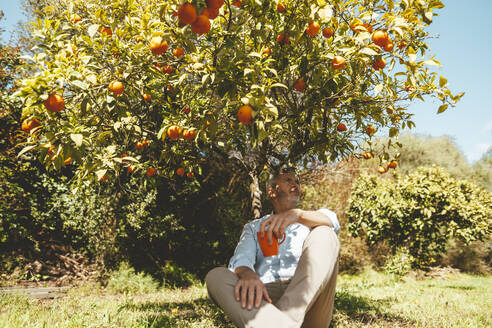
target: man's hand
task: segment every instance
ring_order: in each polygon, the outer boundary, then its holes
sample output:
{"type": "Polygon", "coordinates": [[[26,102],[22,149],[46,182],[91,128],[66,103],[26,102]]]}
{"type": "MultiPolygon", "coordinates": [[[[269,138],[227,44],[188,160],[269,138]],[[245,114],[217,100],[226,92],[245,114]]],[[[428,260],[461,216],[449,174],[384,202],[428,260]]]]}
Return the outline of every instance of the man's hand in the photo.
{"type": "Polygon", "coordinates": [[[277,238],[282,238],[285,232],[285,229],[291,224],[297,222],[300,215],[301,209],[290,209],[292,210],[285,211],[281,213],[272,215],[262,222],[260,226],[260,236],[263,238],[266,231],[268,245],[272,245],[272,234],[277,238]],[[268,225],[268,230],[265,229],[268,225]]]}
{"type": "Polygon", "coordinates": [[[269,296],[266,288],[259,278],[257,274],[249,268],[244,266],[242,267],[236,268],[235,272],[239,277],[239,279],[235,286],[234,292],[236,301],[240,301],[243,308],[247,307],[250,311],[253,307],[253,303],[256,308],[259,308],[263,297],[266,301],[270,303],[272,302],[269,296]]]}

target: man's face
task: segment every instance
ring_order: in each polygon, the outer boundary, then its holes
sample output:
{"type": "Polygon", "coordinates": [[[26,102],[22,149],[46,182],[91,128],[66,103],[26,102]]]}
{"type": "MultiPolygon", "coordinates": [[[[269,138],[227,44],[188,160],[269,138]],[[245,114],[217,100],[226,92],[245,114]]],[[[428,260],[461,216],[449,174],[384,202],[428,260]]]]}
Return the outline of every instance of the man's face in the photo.
{"type": "Polygon", "coordinates": [[[297,205],[300,199],[301,191],[298,178],[295,174],[291,173],[281,173],[277,178],[275,190],[275,197],[279,202],[284,203],[288,203],[293,204],[293,206],[297,205]]]}

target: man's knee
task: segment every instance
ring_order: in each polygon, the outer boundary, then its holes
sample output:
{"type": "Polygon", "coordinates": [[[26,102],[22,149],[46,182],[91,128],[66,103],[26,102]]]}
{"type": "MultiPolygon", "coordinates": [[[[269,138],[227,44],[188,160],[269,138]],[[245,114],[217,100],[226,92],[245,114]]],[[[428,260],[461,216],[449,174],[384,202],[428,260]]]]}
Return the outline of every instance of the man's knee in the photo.
{"type": "Polygon", "coordinates": [[[224,271],[229,271],[227,268],[223,267],[218,267],[214,268],[208,272],[205,278],[205,281],[207,286],[212,285],[218,280],[220,281],[220,276],[222,276],[224,275],[224,271]]]}
{"type": "Polygon", "coordinates": [[[326,226],[318,226],[311,230],[308,236],[304,245],[304,248],[309,247],[316,247],[321,246],[319,247],[327,248],[334,251],[337,256],[338,256],[340,248],[340,243],[337,235],[332,227],[326,226]]]}

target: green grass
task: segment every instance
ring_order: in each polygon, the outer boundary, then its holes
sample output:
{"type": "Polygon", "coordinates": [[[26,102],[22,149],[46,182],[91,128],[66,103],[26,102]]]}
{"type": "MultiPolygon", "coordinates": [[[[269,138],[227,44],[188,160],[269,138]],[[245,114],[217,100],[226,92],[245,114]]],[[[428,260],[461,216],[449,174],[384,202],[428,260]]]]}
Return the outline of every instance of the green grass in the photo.
{"type": "MultiPolygon", "coordinates": [[[[29,299],[23,296],[0,295],[0,327],[185,327],[230,328],[235,327],[225,319],[223,313],[207,299],[205,287],[198,284],[186,289],[166,289],[155,287],[151,290],[152,283],[148,283],[144,289],[138,284],[133,288],[124,288],[124,295],[115,288],[105,288],[95,283],[89,283],[73,289],[65,297],[53,300],[39,300],[29,299]]],[[[492,327],[492,276],[482,277],[461,274],[450,276],[445,280],[432,279],[416,280],[410,277],[398,280],[389,275],[368,270],[362,274],[354,276],[340,275],[338,282],[333,327],[492,327]]],[[[143,278],[136,275],[126,275],[128,280],[143,278]]],[[[119,275],[121,284],[126,284],[119,275]]],[[[128,286],[136,285],[128,282],[128,286]]]]}

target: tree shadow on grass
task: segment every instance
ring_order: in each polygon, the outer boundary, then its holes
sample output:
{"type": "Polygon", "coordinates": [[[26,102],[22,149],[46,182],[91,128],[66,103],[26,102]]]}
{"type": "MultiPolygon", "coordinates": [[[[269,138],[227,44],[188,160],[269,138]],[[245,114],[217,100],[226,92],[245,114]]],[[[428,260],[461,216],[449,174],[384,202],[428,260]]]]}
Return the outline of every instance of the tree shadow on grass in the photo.
{"type": "Polygon", "coordinates": [[[193,324],[198,327],[234,328],[235,327],[230,320],[228,320],[220,309],[207,298],[201,298],[193,301],[185,302],[152,302],[136,303],[128,302],[120,307],[120,311],[124,309],[141,314],[141,319],[138,325],[150,328],[165,327],[189,327],[193,324]]]}
{"type": "Polygon", "coordinates": [[[379,327],[414,327],[416,322],[384,310],[396,301],[392,298],[378,299],[379,300],[354,295],[345,290],[337,291],[335,298],[334,315],[330,327],[345,327],[349,324],[355,327],[363,325],[365,327],[369,324],[373,324],[379,327]]]}
{"type": "MultiPolygon", "coordinates": [[[[222,310],[207,298],[201,298],[193,301],[185,302],[147,302],[139,303],[127,302],[120,307],[120,311],[125,310],[134,312],[140,316],[139,326],[148,328],[167,327],[177,328],[195,326],[193,327],[222,328],[235,328],[234,324],[226,318],[222,310]]],[[[337,291],[335,299],[334,315],[330,327],[357,327],[362,326],[366,327],[372,324],[379,327],[415,327],[415,321],[412,321],[395,314],[390,313],[384,310],[397,300],[391,298],[379,299],[377,300],[354,295],[345,290],[337,291]]]]}

